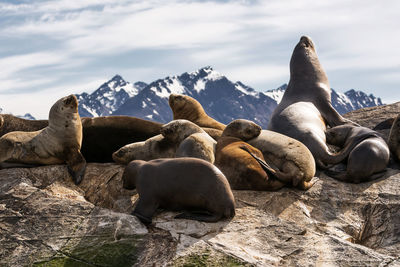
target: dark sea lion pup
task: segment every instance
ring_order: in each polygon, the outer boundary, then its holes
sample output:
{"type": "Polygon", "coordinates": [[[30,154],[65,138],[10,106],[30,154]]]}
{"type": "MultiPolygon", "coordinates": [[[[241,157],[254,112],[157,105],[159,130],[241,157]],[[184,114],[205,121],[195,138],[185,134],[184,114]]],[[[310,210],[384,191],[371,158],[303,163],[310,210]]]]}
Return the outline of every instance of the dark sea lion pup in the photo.
{"type": "Polygon", "coordinates": [[[202,127],[214,128],[215,129],[224,130],[225,125],[208,116],[199,102],[190,96],[178,94],[171,94],[169,97],[169,104],[171,109],[173,113],[173,120],[181,119],[185,119],[190,121],[202,127]]]}
{"type": "Polygon", "coordinates": [[[326,133],[327,141],[329,143],[341,147],[354,147],[351,151],[348,157],[346,171],[341,172],[329,170],[325,171],[328,175],[339,180],[347,182],[358,183],[373,180],[383,175],[389,162],[390,154],[389,149],[385,141],[381,138],[377,132],[365,127],[359,127],[351,125],[341,125],[328,129],[326,133]]]}
{"type": "Polygon", "coordinates": [[[0,163],[4,161],[29,164],[44,164],[46,165],[67,163],[68,169],[77,185],[81,182],[86,167],[86,163],[85,159],[80,152],[82,141],[82,126],[78,111],[78,102],[74,94],[60,99],[51,107],[49,114],[49,125],[42,130],[30,132],[15,131],[4,135],[0,138],[0,163]]]}
{"type": "Polygon", "coordinates": [[[314,44],[309,37],[303,36],[295,48],[292,55],[290,63],[290,81],[281,101],[273,113],[267,129],[289,136],[296,139],[306,145],[313,155],[318,166],[325,169],[329,164],[336,164],[342,161],[348,156],[349,150],[341,151],[336,154],[331,153],[326,144],[325,132],[327,124],[332,127],[352,122],[342,117],[333,107],[331,103],[331,91],[327,76],[317,56],[314,44]]]}
{"type": "Polygon", "coordinates": [[[137,204],[133,212],[143,223],[147,224],[151,223],[153,214],[156,212],[157,208],[163,208],[176,211],[179,210],[185,210],[185,212],[175,217],[176,218],[196,220],[208,222],[215,222],[224,218],[232,218],[235,214],[235,204],[234,197],[230,188],[228,181],[219,169],[210,163],[200,159],[192,158],[177,158],[173,159],[162,159],[152,160],[147,162],[139,160],[132,161],[126,167],[122,177],[124,189],[137,189],[139,196],[137,204]]]}

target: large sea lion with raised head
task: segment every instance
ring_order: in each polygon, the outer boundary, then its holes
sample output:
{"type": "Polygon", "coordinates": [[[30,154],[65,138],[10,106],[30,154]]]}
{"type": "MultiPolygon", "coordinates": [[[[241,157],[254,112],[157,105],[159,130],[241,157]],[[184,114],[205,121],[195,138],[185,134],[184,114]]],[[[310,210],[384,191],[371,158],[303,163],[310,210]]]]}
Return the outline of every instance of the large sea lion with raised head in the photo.
{"type": "Polygon", "coordinates": [[[178,94],[171,94],[169,97],[169,105],[173,113],[173,120],[181,119],[185,119],[190,121],[202,127],[214,128],[215,129],[224,130],[225,125],[208,116],[199,102],[190,96],[178,94]]]}
{"type": "Polygon", "coordinates": [[[268,126],[268,129],[288,136],[298,140],[307,146],[313,155],[318,166],[324,168],[331,164],[336,164],[342,161],[347,157],[349,150],[342,151],[336,154],[331,153],[326,145],[325,132],[327,125],[332,127],[351,122],[340,115],[333,107],[331,103],[331,90],[327,76],[318,59],[313,41],[308,36],[303,36],[294,49],[290,63],[290,80],[281,101],[273,113],[268,126]]]}
{"type": "Polygon", "coordinates": [[[147,162],[138,160],[130,162],[122,175],[123,187],[127,189],[136,189],[139,195],[139,199],[133,212],[143,223],[147,224],[151,223],[153,215],[159,207],[171,210],[187,210],[174,218],[188,219],[209,222],[214,222],[226,218],[232,218],[235,214],[235,200],[227,180],[219,169],[210,163],[200,159],[192,158],[177,158],[173,159],[158,159],[147,162]]]}
{"type": "Polygon", "coordinates": [[[0,163],[5,161],[29,164],[36,164],[45,165],[66,163],[75,183],[79,184],[83,177],[86,166],[86,162],[80,151],[82,140],[82,126],[78,111],[78,101],[74,95],[69,95],[58,100],[51,108],[49,114],[49,125],[43,129],[38,131],[28,132],[17,131],[7,133],[0,138],[0,163]]]}
{"type": "Polygon", "coordinates": [[[341,147],[354,147],[350,152],[347,161],[346,171],[341,171],[327,170],[326,173],[330,176],[336,179],[347,182],[358,183],[366,181],[370,181],[380,177],[384,174],[390,158],[390,152],[388,146],[385,141],[377,132],[365,127],[359,127],[351,125],[343,125],[330,128],[326,131],[327,143],[341,147]]]}

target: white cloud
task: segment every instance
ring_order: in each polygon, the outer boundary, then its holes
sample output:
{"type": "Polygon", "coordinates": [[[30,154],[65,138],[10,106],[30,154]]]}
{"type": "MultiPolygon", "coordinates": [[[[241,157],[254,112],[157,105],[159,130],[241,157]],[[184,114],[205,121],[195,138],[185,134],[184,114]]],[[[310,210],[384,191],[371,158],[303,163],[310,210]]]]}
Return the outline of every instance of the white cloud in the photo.
{"type": "MultiPolygon", "coordinates": [[[[28,89],[30,84],[47,93],[57,90],[57,95],[67,94],[67,87],[77,92],[78,85],[89,83],[89,77],[107,76],[109,72],[113,74],[121,70],[138,80],[148,81],[161,73],[178,74],[183,70],[188,71],[200,66],[211,65],[234,80],[239,80],[263,90],[269,85],[287,82],[289,58],[295,44],[303,34],[310,35],[315,42],[322,63],[327,72],[335,72],[334,79],[347,79],[351,72],[373,73],[378,70],[389,72],[378,77],[383,86],[392,86],[397,76],[400,41],[400,18],[397,13],[400,8],[400,1],[390,0],[382,2],[369,0],[344,1],[313,0],[263,1],[170,1],[152,0],[144,1],[124,0],[120,1],[106,0],[62,0],[58,1],[34,1],[30,4],[0,4],[0,39],[8,41],[0,44],[0,51],[10,51],[14,56],[0,57],[0,84],[10,90],[28,89]],[[144,49],[165,52],[149,54],[148,58],[134,57],[131,64],[123,65],[117,60],[144,49]],[[20,48],[32,40],[42,40],[44,47],[20,48]],[[74,73],[74,82],[64,80],[70,72],[74,73]],[[61,84],[53,86],[59,77],[61,84]],[[95,66],[95,62],[105,62],[95,66]]],[[[352,78],[352,85],[360,87],[368,83],[372,75],[352,78]]],[[[344,84],[349,81],[331,81],[331,85],[344,84]]],[[[29,110],[34,110],[29,106],[24,107],[29,110]]]]}
{"type": "Polygon", "coordinates": [[[1,71],[0,74],[0,78],[3,79],[19,72],[25,69],[30,68],[45,66],[59,64],[63,63],[67,59],[65,55],[59,53],[41,52],[36,53],[24,54],[0,58],[0,67],[1,71]]]}

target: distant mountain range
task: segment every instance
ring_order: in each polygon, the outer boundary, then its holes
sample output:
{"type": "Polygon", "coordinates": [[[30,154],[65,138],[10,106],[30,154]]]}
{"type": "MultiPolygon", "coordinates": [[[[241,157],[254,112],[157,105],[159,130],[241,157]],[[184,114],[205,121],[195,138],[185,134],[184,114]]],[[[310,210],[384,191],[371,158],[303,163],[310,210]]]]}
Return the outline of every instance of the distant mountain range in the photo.
{"type": "MultiPolygon", "coordinates": [[[[79,114],[83,117],[90,117],[114,115],[128,115],[164,123],[172,120],[172,112],[168,104],[168,98],[171,93],[175,93],[188,95],[198,100],[210,116],[221,122],[226,124],[235,119],[240,118],[252,120],[265,128],[273,111],[281,100],[288,84],[284,84],[276,89],[260,92],[238,81],[234,83],[210,67],[205,67],[196,71],[159,79],[149,84],[140,81],[133,83],[124,80],[120,75],[116,75],[110,80],[102,85],[91,94],[87,93],[76,94],[79,101],[79,114]]],[[[363,92],[352,89],[344,93],[340,93],[332,89],[332,103],[338,112],[342,114],[361,108],[382,105],[381,99],[363,92]]],[[[28,119],[35,119],[30,113],[18,117],[28,119]]],[[[0,113],[4,110],[0,109],[0,113]]]]}
{"type": "MultiPolygon", "coordinates": [[[[160,79],[148,84],[141,82],[130,83],[124,80],[121,76],[117,75],[90,94],[86,93],[77,94],[79,102],[79,112],[81,116],[87,116],[128,115],[164,123],[172,120],[172,112],[168,104],[168,98],[171,93],[175,93],[188,95],[198,100],[210,116],[223,123],[228,123],[234,119],[241,118],[248,119],[266,127],[273,111],[280,101],[287,86],[285,83],[279,88],[263,92],[257,91],[239,81],[233,82],[210,67],[206,67],[192,72],[160,79]]],[[[344,93],[339,93],[332,89],[332,103],[339,113],[343,114],[361,108],[382,105],[381,99],[363,92],[352,89],[344,93]]]]}

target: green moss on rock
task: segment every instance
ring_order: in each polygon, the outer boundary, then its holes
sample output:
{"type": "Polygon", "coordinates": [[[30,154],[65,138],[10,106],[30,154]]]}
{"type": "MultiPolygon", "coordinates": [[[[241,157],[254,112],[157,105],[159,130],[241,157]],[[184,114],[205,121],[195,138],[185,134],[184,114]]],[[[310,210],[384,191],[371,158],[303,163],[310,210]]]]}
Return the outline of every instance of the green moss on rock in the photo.
{"type": "Polygon", "coordinates": [[[210,267],[210,266],[214,267],[219,266],[230,267],[249,266],[253,266],[250,264],[242,261],[229,255],[224,254],[216,251],[211,251],[210,249],[206,249],[197,253],[192,253],[188,255],[178,258],[172,263],[168,266],[175,267],[210,267]]]}

